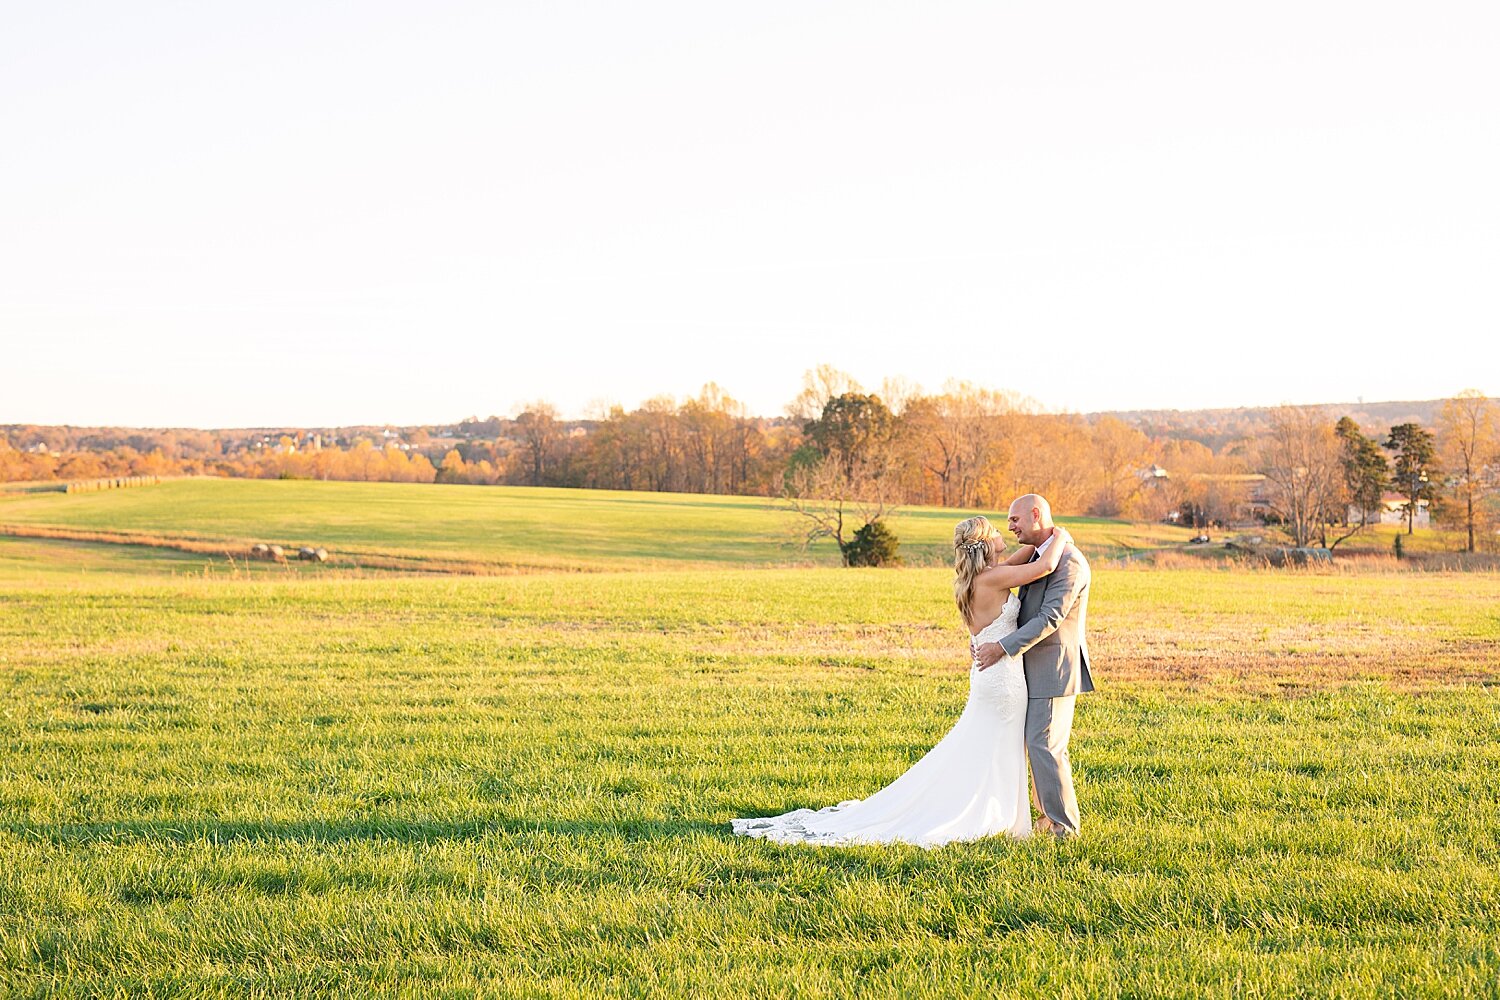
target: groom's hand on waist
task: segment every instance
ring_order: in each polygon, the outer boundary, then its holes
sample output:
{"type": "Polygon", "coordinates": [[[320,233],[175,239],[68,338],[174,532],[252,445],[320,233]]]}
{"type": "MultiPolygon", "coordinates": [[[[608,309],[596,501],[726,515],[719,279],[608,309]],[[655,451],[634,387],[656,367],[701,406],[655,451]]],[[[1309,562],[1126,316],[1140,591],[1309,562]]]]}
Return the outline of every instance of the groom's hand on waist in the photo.
{"type": "Polygon", "coordinates": [[[985,643],[978,646],[975,651],[975,656],[978,662],[980,670],[984,670],[998,662],[1006,655],[1002,646],[997,643],[985,643]]]}

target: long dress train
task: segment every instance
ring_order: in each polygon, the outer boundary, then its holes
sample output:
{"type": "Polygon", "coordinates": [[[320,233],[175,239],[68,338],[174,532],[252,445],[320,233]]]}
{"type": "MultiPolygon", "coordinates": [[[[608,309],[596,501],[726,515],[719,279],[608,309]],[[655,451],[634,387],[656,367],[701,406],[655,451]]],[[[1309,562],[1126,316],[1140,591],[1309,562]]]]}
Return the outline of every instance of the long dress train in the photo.
{"type": "MultiPolygon", "coordinates": [[[[943,739],[899,778],[863,800],[849,800],[817,810],[802,808],[774,817],[732,819],[733,833],[785,843],[840,845],[902,842],[928,847],[1000,834],[1021,838],[1031,834],[1024,729],[1028,693],[1020,658],[1007,657],[982,672],[971,662],[969,697],[961,715],[943,739]]],[[[974,637],[974,645],[996,641],[1015,629],[1019,603],[1012,594],[998,618],[974,637]]]]}

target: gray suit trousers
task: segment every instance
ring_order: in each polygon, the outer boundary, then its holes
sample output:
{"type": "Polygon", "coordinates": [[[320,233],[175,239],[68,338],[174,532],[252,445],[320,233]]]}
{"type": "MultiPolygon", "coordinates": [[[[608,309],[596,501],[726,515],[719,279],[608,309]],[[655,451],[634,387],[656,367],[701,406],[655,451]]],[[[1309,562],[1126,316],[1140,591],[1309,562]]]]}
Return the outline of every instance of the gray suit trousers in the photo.
{"type": "Polygon", "coordinates": [[[1068,743],[1074,715],[1075,697],[1070,695],[1053,698],[1029,698],[1025,721],[1025,738],[1038,807],[1053,824],[1054,832],[1067,836],[1078,835],[1080,818],[1074,790],[1068,751],[1068,743]]]}

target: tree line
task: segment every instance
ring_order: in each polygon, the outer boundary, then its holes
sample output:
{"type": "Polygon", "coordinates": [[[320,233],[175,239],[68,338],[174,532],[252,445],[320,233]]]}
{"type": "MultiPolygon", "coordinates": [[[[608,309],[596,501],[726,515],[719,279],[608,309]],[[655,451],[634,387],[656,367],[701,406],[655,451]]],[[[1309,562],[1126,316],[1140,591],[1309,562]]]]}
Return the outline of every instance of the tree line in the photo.
{"type": "Polygon", "coordinates": [[[1481,539],[1493,546],[1500,523],[1500,406],[1477,390],[1466,390],[1442,403],[1434,430],[1410,421],[1392,425],[1382,441],[1367,436],[1349,416],[1333,420],[1326,408],[1285,406],[1274,410],[1257,452],[1256,466],[1266,477],[1265,497],[1274,515],[1284,523],[1295,545],[1319,544],[1330,549],[1368,528],[1377,518],[1388,492],[1398,496],[1408,535],[1425,505],[1438,520],[1464,531],[1466,551],[1477,552],[1481,539]]]}
{"type": "Polygon", "coordinates": [[[80,479],[125,475],[195,475],[550,486],[754,495],[837,502],[826,529],[844,544],[860,525],[901,504],[996,510],[1021,491],[1042,491],[1060,511],[1137,519],[1175,518],[1199,526],[1240,520],[1256,504],[1285,524],[1297,543],[1337,544],[1369,524],[1349,511],[1376,512],[1386,492],[1402,492],[1414,511],[1423,500],[1446,522],[1465,526],[1471,547],[1492,536],[1496,502],[1495,404],[1475,390],[1441,404],[1436,428],[1404,421],[1375,439],[1357,421],[1322,407],[1281,407],[1266,411],[1225,411],[1208,427],[1214,434],[1240,420],[1240,435],[1211,447],[1190,414],[1171,432],[1158,414],[1142,426],[1117,416],[1049,413],[1022,395],[953,381],[932,394],[892,379],[872,392],[838,369],[823,366],[805,374],[801,391],[779,417],[758,417],[714,384],[688,400],[657,396],[632,409],[616,405],[582,420],[565,419],[544,400],[526,404],[511,418],[470,419],[451,426],[294,431],[115,431],[110,429],[0,428],[0,480],[80,479]]]}

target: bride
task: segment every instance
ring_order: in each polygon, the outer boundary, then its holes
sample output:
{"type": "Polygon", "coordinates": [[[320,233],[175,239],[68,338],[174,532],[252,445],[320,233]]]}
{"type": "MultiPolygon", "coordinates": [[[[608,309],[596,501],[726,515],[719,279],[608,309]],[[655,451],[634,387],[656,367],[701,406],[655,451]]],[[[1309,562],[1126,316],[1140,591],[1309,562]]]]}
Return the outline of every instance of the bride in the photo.
{"type": "MultiPolygon", "coordinates": [[[[850,800],[815,811],[803,808],[776,817],[733,819],[733,833],[785,843],[836,845],[902,842],[928,847],[1000,834],[1026,838],[1031,832],[1024,730],[1028,693],[1020,659],[1008,657],[985,669],[971,659],[969,696],[963,712],[947,735],[904,774],[864,800],[850,800]]],[[[1019,602],[1010,589],[1041,579],[1056,569],[1071,538],[1064,529],[1055,528],[1056,539],[1034,563],[1034,546],[1024,546],[1002,561],[1004,539],[986,518],[980,515],[960,522],[954,532],[955,563],[954,596],[969,631],[971,654],[978,645],[997,641],[1016,629],[1019,602]]]]}

